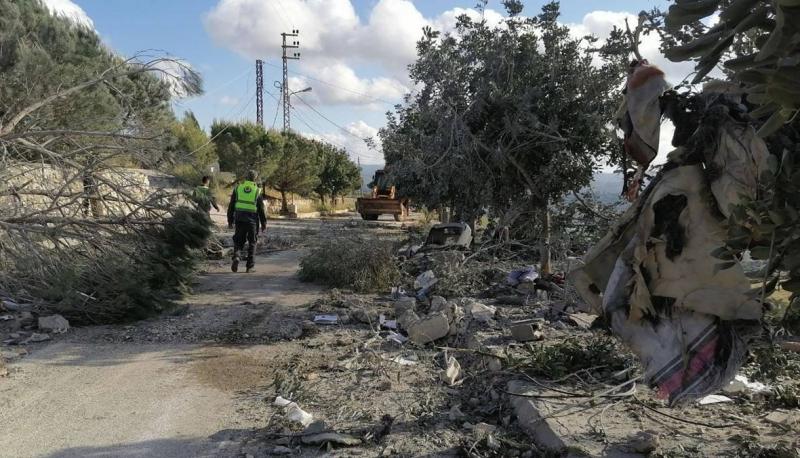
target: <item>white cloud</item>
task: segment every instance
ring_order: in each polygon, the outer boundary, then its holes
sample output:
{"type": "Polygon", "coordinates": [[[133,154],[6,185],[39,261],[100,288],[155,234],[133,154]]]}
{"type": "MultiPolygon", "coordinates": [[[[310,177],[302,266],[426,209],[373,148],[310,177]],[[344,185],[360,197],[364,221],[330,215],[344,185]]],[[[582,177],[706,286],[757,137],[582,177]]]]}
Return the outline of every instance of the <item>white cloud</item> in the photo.
{"type": "Polygon", "coordinates": [[[365,105],[377,109],[386,109],[385,101],[394,102],[400,100],[404,94],[409,91],[407,87],[395,79],[386,77],[364,78],[358,77],[353,69],[339,61],[330,65],[309,66],[309,72],[315,76],[313,80],[303,76],[290,77],[289,84],[290,90],[295,91],[309,87],[313,87],[312,92],[303,96],[309,103],[319,103],[327,105],[365,105]]]}
{"type": "MultiPolygon", "coordinates": [[[[588,35],[594,35],[602,41],[608,37],[614,26],[621,29],[625,28],[625,19],[634,28],[638,20],[637,16],[628,12],[592,11],[584,16],[581,24],[567,24],[575,37],[582,37],[588,35]]],[[[642,57],[648,60],[651,64],[655,64],[665,72],[667,81],[675,86],[694,70],[694,64],[690,62],[681,62],[677,63],[669,61],[660,51],[660,37],[654,32],[647,35],[642,35],[639,49],[642,57]]]]}
{"type": "Polygon", "coordinates": [[[304,132],[301,134],[307,137],[330,143],[343,148],[347,151],[351,159],[355,162],[359,161],[363,164],[383,164],[384,160],[379,138],[377,137],[378,129],[360,120],[344,126],[348,133],[340,131],[332,132],[326,132],[321,134],[304,132]],[[364,140],[368,138],[374,142],[374,148],[369,147],[364,140]]]}
{"type": "Polygon", "coordinates": [[[238,98],[225,95],[226,96],[222,96],[219,100],[219,103],[224,106],[228,106],[232,107],[238,105],[240,101],[238,98]]]}
{"type": "Polygon", "coordinates": [[[94,24],[92,20],[81,7],[70,0],[40,0],[44,6],[48,8],[54,15],[68,19],[74,23],[94,30],[94,24]]]}
{"type": "MultiPolygon", "coordinates": [[[[367,105],[376,103],[375,98],[397,102],[407,90],[408,81],[407,68],[416,58],[416,43],[422,36],[422,29],[426,26],[449,32],[455,27],[457,15],[466,14],[478,21],[482,14],[473,9],[456,8],[444,12],[433,18],[425,18],[410,0],[378,0],[366,18],[360,18],[356,13],[351,0],[283,0],[279,2],[259,0],[221,0],[205,17],[206,30],[216,42],[250,59],[263,58],[276,62],[281,54],[281,32],[300,29],[300,37],[289,38],[289,42],[300,41],[301,60],[297,63],[302,73],[336,84],[337,88],[314,84],[315,97],[322,103],[339,104],[345,103],[367,105]],[[385,75],[373,78],[364,78],[357,75],[355,69],[361,64],[382,68],[385,75]]],[[[502,21],[502,14],[488,9],[484,14],[488,22],[494,24],[502,21]]],[[[307,84],[302,78],[296,78],[294,83],[307,84]]]]}

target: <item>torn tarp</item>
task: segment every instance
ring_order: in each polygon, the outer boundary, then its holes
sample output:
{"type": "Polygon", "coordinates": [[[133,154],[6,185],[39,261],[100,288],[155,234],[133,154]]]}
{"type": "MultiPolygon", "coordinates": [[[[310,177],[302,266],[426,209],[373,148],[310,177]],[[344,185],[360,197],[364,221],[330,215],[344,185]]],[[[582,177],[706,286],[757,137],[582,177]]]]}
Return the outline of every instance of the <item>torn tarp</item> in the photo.
{"type": "MultiPolygon", "coordinates": [[[[657,387],[660,395],[672,404],[698,399],[721,388],[733,378],[745,360],[748,338],[758,331],[762,308],[738,262],[723,264],[711,254],[723,245],[726,234],[724,223],[729,205],[736,203],[741,195],[754,196],[757,189],[757,179],[768,154],[765,145],[750,126],[730,117],[726,110],[715,110],[719,116],[716,137],[705,142],[700,160],[679,148],[611,232],[586,254],[585,265],[571,272],[570,278],[581,296],[596,310],[604,313],[614,333],[620,336],[641,359],[646,380],[657,387]],[[713,164],[714,175],[708,174],[713,164]]],[[[711,106],[725,103],[725,97],[708,97],[711,106]]]]}

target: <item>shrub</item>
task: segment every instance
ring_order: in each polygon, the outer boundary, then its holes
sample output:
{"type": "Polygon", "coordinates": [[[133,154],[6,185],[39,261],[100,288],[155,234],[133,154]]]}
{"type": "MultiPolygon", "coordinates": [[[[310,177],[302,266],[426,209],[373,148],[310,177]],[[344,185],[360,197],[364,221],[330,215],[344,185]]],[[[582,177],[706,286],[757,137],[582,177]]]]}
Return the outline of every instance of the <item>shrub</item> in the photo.
{"type": "Polygon", "coordinates": [[[349,234],[345,236],[334,236],[326,238],[314,247],[301,259],[299,275],[302,281],[317,281],[330,287],[349,288],[357,292],[372,292],[385,291],[397,284],[401,276],[393,258],[394,243],[376,238],[349,234]]]}

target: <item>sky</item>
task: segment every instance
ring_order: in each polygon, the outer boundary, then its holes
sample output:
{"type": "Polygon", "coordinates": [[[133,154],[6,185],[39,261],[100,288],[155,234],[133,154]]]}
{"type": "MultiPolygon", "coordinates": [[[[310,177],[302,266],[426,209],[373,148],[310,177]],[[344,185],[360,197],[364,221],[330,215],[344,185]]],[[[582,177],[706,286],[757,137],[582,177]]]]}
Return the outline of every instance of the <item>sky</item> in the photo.
{"type": "MultiPolygon", "coordinates": [[[[289,62],[290,91],[311,87],[311,91],[292,96],[292,129],[310,137],[319,138],[347,149],[353,159],[365,164],[383,163],[380,147],[369,149],[362,138],[373,138],[386,121],[386,112],[399,102],[412,86],[407,74],[407,66],[414,61],[416,43],[425,25],[443,31],[451,30],[458,15],[467,14],[478,19],[481,15],[475,8],[476,0],[42,0],[56,13],[95,29],[107,47],[122,55],[167,54],[183,59],[203,76],[205,93],[201,96],[176,100],[173,105],[177,114],[192,111],[206,130],[215,119],[256,121],[255,59],[264,60],[264,122],[267,127],[282,128],[282,114],[277,103],[281,91],[273,85],[281,78],[281,33],[299,29],[300,59],[289,62]]],[[[640,10],[667,6],[670,2],[658,0],[561,0],[562,22],[568,25],[576,36],[593,34],[602,40],[614,26],[624,26],[625,17],[633,21],[640,10]]],[[[677,83],[692,71],[692,64],[667,62],[658,51],[658,37],[645,36],[640,50],[644,56],[664,70],[669,81],[677,83]]],[[[504,12],[499,0],[490,0],[483,16],[490,22],[500,21],[504,12]]],[[[545,0],[526,0],[523,15],[536,15],[545,0]]],[[[671,125],[663,130],[659,156],[664,157],[669,147],[671,125]]]]}

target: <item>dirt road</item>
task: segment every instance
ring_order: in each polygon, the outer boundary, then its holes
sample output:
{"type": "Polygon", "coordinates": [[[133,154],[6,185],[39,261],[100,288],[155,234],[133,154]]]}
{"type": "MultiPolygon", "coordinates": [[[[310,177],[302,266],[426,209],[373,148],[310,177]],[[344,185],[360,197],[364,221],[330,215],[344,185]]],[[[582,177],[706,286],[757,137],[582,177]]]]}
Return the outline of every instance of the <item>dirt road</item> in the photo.
{"type": "Polygon", "coordinates": [[[187,306],[180,316],[166,316],[128,326],[104,326],[74,330],[50,343],[29,349],[31,353],[10,366],[11,375],[0,382],[0,457],[144,456],[175,457],[214,456],[241,456],[242,444],[225,440],[226,432],[263,426],[264,399],[246,395],[247,390],[266,383],[265,363],[280,348],[263,344],[264,340],[281,339],[281,333],[302,333],[299,322],[274,322],[273,317],[291,315],[292,309],[313,300],[319,290],[309,284],[300,284],[295,277],[299,255],[298,251],[285,251],[257,258],[258,271],[250,274],[231,274],[225,261],[211,265],[195,289],[196,293],[185,300],[187,306]],[[254,345],[224,345],[227,341],[246,344],[251,340],[254,345]]]}

